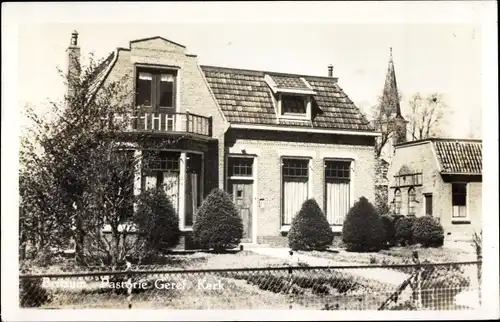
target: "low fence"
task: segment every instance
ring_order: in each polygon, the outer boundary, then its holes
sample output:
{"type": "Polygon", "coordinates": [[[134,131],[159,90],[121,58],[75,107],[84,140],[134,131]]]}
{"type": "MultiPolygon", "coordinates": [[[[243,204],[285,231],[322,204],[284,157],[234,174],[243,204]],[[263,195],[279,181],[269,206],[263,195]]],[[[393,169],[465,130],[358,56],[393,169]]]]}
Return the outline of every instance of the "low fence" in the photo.
{"type": "Polygon", "coordinates": [[[328,310],[449,310],[470,309],[476,306],[479,299],[478,262],[462,262],[439,264],[314,267],[305,266],[293,267],[288,266],[261,268],[195,270],[143,270],[131,269],[123,271],[100,271],[76,273],[20,275],[20,307],[63,308],[154,308],[177,309],[305,309],[328,310]]]}

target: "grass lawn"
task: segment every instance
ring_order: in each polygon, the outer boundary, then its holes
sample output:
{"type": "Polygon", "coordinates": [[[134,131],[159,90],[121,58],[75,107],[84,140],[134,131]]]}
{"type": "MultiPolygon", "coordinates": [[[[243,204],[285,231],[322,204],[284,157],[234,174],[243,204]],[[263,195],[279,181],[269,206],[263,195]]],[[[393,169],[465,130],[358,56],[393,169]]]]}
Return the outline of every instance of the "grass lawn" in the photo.
{"type": "Polygon", "coordinates": [[[417,251],[420,261],[428,260],[433,263],[441,263],[461,261],[472,261],[476,260],[475,254],[462,250],[443,247],[439,248],[424,248],[417,245],[404,247],[393,247],[390,249],[380,251],[376,253],[367,253],[349,252],[342,249],[337,253],[331,252],[318,252],[320,251],[305,252],[299,251],[300,254],[324,258],[342,262],[350,262],[354,265],[361,264],[412,264],[413,251],[417,251]]]}

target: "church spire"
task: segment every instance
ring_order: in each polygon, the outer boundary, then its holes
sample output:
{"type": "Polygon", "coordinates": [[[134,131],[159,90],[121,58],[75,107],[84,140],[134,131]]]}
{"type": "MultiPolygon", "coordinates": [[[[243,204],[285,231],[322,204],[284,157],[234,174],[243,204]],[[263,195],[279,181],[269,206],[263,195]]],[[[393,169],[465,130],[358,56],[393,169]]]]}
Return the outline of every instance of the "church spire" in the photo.
{"type": "Polygon", "coordinates": [[[392,51],[392,47],[390,47],[390,54],[388,68],[384,86],[382,100],[382,104],[385,109],[389,109],[393,115],[398,118],[403,118],[401,112],[399,94],[398,90],[393,59],[392,51]]]}

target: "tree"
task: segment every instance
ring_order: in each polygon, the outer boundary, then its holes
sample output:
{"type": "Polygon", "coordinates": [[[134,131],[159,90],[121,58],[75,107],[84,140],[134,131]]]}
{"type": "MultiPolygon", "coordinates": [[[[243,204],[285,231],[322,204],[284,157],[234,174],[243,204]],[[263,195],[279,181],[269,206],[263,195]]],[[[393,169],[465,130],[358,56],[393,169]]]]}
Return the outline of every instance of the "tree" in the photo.
{"type": "MultiPolygon", "coordinates": [[[[135,110],[132,105],[129,76],[125,74],[121,79],[99,83],[104,65],[90,55],[88,65],[82,66],[77,58],[73,58],[74,72],[60,75],[70,90],[62,102],[51,102],[51,110],[45,114],[40,114],[35,107],[28,106],[25,112],[32,124],[21,140],[20,163],[20,225],[23,245],[30,240],[37,252],[50,247],[62,248],[67,247],[70,237],[76,245],[76,259],[79,264],[89,264],[98,258],[115,266],[128,254],[131,235],[127,233],[134,225],[123,225],[127,218],[133,220],[133,174],[142,160],[133,153],[125,152],[130,150],[157,149],[167,147],[184,138],[155,141],[150,133],[135,133],[133,138],[124,135],[124,131],[131,121],[129,115],[135,110]],[[111,232],[111,239],[103,238],[101,229],[107,225],[111,232]],[[121,120],[115,115],[123,115],[121,120]]],[[[139,236],[138,243],[143,237],[137,233],[134,238],[139,236]]]]}
{"type": "Polygon", "coordinates": [[[375,149],[375,154],[378,159],[380,157],[384,148],[396,134],[403,130],[402,124],[395,121],[397,106],[401,100],[401,96],[400,94],[398,100],[381,96],[378,100],[378,103],[371,108],[370,115],[366,117],[371,120],[371,122],[376,131],[380,132],[380,137],[376,140],[375,149]]]}
{"type": "Polygon", "coordinates": [[[443,99],[443,95],[438,93],[432,93],[425,96],[419,93],[415,93],[411,98],[409,102],[410,110],[408,117],[408,130],[411,140],[419,140],[428,138],[437,135],[439,135],[442,130],[444,116],[448,109],[448,107],[443,99]]]}

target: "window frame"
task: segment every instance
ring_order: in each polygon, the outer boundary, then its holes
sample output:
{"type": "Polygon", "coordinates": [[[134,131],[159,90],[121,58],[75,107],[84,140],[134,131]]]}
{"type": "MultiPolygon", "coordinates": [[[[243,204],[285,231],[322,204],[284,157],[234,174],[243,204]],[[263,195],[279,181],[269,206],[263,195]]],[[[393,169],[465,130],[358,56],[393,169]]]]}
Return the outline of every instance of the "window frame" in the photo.
{"type": "Polygon", "coordinates": [[[279,93],[277,102],[278,104],[278,118],[284,119],[305,120],[310,120],[311,118],[312,100],[311,95],[302,94],[286,93],[279,93]],[[283,103],[283,97],[290,97],[288,96],[302,98],[304,103],[305,111],[304,113],[285,113],[283,103]]]}
{"type": "Polygon", "coordinates": [[[415,212],[416,207],[416,203],[418,203],[416,196],[417,195],[416,190],[414,187],[410,187],[409,189],[408,187],[407,206],[407,214],[411,216],[412,215],[416,215],[416,210],[415,212]]]}
{"type": "Polygon", "coordinates": [[[254,175],[254,166],[255,158],[253,157],[230,155],[229,157],[228,155],[227,166],[227,175],[229,179],[253,179],[254,175]],[[250,173],[246,173],[244,174],[240,173],[236,174],[233,172],[234,168],[234,164],[232,163],[236,161],[236,160],[245,161],[238,167],[241,169],[250,169],[250,173]],[[244,164],[246,162],[249,164],[244,164]],[[245,166],[240,166],[243,165],[245,166]]]}
{"type": "Polygon", "coordinates": [[[454,182],[452,183],[451,184],[451,218],[452,222],[468,222],[470,221],[469,216],[469,199],[468,201],[469,193],[468,182],[454,182]],[[461,206],[465,207],[465,216],[455,216],[454,206],[461,206]],[[455,205],[455,197],[453,197],[457,194],[463,196],[465,205],[455,205]],[[458,185],[460,185],[464,187],[464,192],[462,193],[454,193],[453,188],[458,185]]]}
{"type": "Polygon", "coordinates": [[[280,195],[281,199],[280,212],[280,227],[290,227],[292,223],[285,223],[285,215],[284,210],[285,210],[284,206],[285,202],[284,190],[285,178],[288,177],[293,178],[300,179],[300,181],[305,181],[307,185],[307,196],[306,200],[311,198],[310,186],[311,182],[310,171],[310,164],[312,159],[311,157],[297,156],[280,156],[280,195]],[[306,166],[307,172],[307,176],[284,176],[285,162],[287,160],[292,160],[303,161],[308,165],[306,166]]]}
{"type": "Polygon", "coordinates": [[[394,197],[393,201],[394,205],[394,210],[396,213],[397,214],[401,214],[402,204],[402,193],[401,189],[397,188],[396,188],[394,192],[394,197]],[[399,201],[397,201],[397,198],[399,198],[399,201]],[[399,203],[399,207],[397,206],[399,203]]]}
{"type": "Polygon", "coordinates": [[[162,112],[165,111],[175,112],[177,109],[177,99],[179,68],[167,66],[160,66],[140,65],[136,64],[135,67],[134,90],[135,93],[134,98],[134,106],[137,108],[142,107],[138,103],[138,82],[140,73],[148,73],[152,75],[151,86],[151,105],[145,105],[141,108],[149,109],[162,112]],[[172,106],[161,106],[160,102],[161,98],[161,78],[162,74],[167,74],[173,76],[172,95],[172,106]]]}
{"type": "MultiPolygon", "coordinates": [[[[328,197],[327,192],[327,184],[329,180],[336,181],[334,180],[348,182],[349,184],[349,208],[352,207],[352,168],[354,160],[353,159],[339,158],[323,158],[323,184],[324,188],[323,195],[324,195],[323,199],[324,207],[323,206],[325,216],[327,216],[327,210],[328,212],[327,205],[328,204],[327,197],[328,197]],[[344,177],[327,177],[327,163],[329,162],[348,163],[348,170],[349,176],[348,178],[344,177]]],[[[333,224],[329,223],[330,226],[341,226],[339,225],[333,224]]],[[[345,172],[345,169],[342,171],[345,172]]]]}

